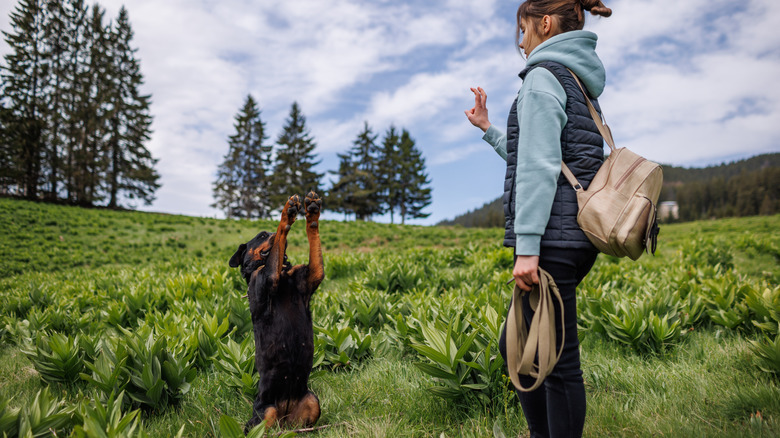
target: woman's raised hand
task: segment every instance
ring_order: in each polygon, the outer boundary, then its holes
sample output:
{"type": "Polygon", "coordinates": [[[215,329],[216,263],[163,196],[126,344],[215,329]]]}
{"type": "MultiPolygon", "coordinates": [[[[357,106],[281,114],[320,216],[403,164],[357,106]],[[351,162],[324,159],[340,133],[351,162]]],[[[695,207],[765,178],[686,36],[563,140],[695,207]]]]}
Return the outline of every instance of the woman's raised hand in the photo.
{"type": "Polygon", "coordinates": [[[484,132],[491,126],[491,124],[488,119],[488,111],[486,107],[486,102],[487,96],[485,91],[480,87],[470,89],[475,94],[475,105],[472,109],[464,111],[470,123],[479,128],[484,132]]]}

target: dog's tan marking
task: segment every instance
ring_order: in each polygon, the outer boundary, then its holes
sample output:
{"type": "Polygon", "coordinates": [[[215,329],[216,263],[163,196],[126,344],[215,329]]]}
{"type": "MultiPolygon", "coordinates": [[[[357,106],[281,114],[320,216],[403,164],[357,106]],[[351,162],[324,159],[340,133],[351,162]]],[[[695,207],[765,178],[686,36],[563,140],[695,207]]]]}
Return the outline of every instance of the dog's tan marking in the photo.
{"type": "Polygon", "coordinates": [[[255,248],[250,251],[251,257],[252,260],[259,261],[263,259],[261,253],[267,251],[271,248],[272,240],[273,239],[269,239],[261,245],[255,248]]]}
{"type": "Polygon", "coordinates": [[[313,426],[319,418],[321,413],[318,399],[311,392],[298,402],[290,414],[289,422],[303,426],[313,426]]]}
{"type": "Polygon", "coordinates": [[[276,422],[278,417],[278,412],[276,408],[274,407],[268,407],[265,411],[263,420],[264,419],[266,422],[266,427],[269,428],[273,426],[276,422]]]}

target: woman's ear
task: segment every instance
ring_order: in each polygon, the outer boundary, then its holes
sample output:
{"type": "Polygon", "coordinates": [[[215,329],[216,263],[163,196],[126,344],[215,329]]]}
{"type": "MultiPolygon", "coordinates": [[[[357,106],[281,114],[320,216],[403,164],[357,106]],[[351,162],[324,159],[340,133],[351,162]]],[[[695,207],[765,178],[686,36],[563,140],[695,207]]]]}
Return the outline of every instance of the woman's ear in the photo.
{"type": "Polygon", "coordinates": [[[243,260],[246,251],[247,245],[245,244],[240,244],[236,252],[229,261],[229,266],[233,268],[240,266],[243,260]]]}
{"type": "Polygon", "coordinates": [[[542,32],[541,32],[543,36],[546,36],[551,32],[552,28],[552,20],[551,16],[547,15],[546,15],[542,17],[542,32]]]}

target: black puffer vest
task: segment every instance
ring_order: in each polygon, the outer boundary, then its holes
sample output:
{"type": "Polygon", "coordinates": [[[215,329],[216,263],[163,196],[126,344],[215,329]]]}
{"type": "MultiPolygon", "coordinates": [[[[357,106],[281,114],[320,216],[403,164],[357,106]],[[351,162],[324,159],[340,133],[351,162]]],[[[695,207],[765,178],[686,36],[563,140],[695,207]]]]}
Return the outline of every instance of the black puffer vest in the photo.
{"type": "MultiPolygon", "coordinates": [[[[545,68],[552,72],[564,88],[567,97],[565,110],[567,117],[567,122],[562,131],[561,138],[562,158],[585,190],[604,161],[603,140],[590,114],[582,93],[574,78],[561,63],[546,61],[526,68],[519,74],[523,80],[531,69],[539,67],[545,68]]],[[[578,211],[576,193],[562,173],[558,178],[556,191],[550,217],[541,241],[541,246],[546,247],[595,249],[578,225],[576,218],[578,211]]],[[[516,240],[514,231],[516,175],[518,152],[517,98],[511,107],[507,128],[507,167],[504,185],[503,205],[506,220],[504,246],[515,247],[516,240]]],[[[590,99],[597,111],[601,113],[597,99],[590,99]]]]}

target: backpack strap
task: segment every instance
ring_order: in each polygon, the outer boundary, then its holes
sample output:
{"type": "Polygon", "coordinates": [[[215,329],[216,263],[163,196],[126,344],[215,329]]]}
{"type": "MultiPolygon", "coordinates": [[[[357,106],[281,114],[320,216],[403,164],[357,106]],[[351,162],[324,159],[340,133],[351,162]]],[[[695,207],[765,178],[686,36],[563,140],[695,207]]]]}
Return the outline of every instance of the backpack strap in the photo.
{"type": "MultiPolygon", "coordinates": [[[[567,70],[572,75],[583,94],[585,102],[601,136],[610,148],[611,152],[615,152],[616,148],[615,148],[613,136],[609,127],[596,110],[578,77],[574,72],[567,68],[567,70]]],[[[561,160],[561,170],[567,180],[577,192],[584,190],[581,185],[566,164],[561,160]]]]}
{"type": "Polygon", "coordinates": [[[583,94],[590,113],[600,133],[610,148],[613,153],[615,149],[614,140],[610,129],[606,123],[595,109],[578,77],[574,72],[567,68],[567,69],[572,75],[583,94]]]}

